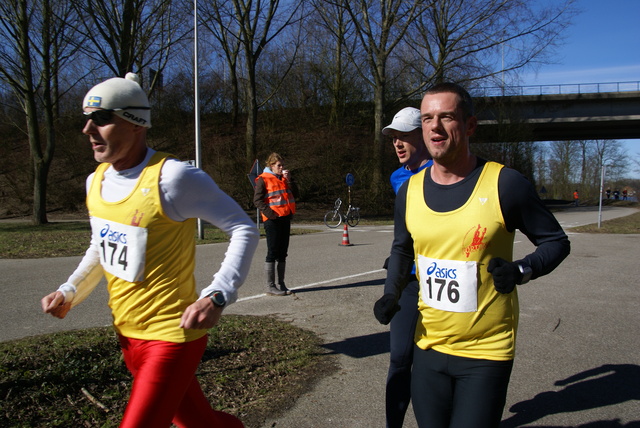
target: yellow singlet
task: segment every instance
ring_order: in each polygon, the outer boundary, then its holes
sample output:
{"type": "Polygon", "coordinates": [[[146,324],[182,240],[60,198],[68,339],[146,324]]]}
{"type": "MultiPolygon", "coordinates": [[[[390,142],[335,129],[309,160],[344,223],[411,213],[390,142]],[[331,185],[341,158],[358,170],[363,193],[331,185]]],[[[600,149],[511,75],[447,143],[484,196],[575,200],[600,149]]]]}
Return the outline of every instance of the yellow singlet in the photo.
{"type": "Polygon", "coordinates": [[[179,327],[180,319],[186,307],[197,300],[194,275],[195,259],[195,218],[179,223],[166,216],[161,205],[159,184],[161,169],[168,154],[156,152],[142,172],[134,189],[128,196],[117,202],[105,202],[101,196],[101,182],[109,164],[102,164],[98,166],[88,192],[87,203],[91,219],[93,240],[98,242],[102,265],[108,282],[109,302],[117,332],[126,337],[147,340],[160,340],[179,343],[193,341],[205,335],[207,330],[186,330],[179,327]]]}
{"type": "Polygon", "coordinates": [[[423,185],[426,173],[430,173],[430,167],[410,178],[406,202],[406,226],[413,239],[420,290],[419,309],[421,315],[416,330],[416,343],[422,349],[433,349],[442,353],[464,357],[502,361],[514,359],[518,317],[518,300],[516,290],[507,295],[498,293],[494,287],[492,276],[487,271],[488,261],[495,256],[511,261],[514,233],[507,231],[501,211],[498,190],[498,177],[503,166],[489,161],[484,166],[474,190],[464,205],[455,210],[447,212],[435,212],[428,207],[424,199],[423,185]]]}

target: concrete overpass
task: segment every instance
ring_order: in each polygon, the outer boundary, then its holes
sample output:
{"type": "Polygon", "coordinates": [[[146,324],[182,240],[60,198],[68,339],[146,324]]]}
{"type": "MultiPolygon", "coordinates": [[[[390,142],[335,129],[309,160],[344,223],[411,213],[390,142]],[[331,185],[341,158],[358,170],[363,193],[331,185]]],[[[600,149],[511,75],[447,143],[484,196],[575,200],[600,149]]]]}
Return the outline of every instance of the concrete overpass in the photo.
{"type": "MultiPolygon", "coordinates": [[[[609,139],[640,139],[640,89],[630,91],[585,93],[524,95],[506,96],[486,96],[474,97],[479,126],[475,141],[480,142],[547,141],[609,139]]],[[[638,86],[640,82],[633,82],[638,86]]]]}

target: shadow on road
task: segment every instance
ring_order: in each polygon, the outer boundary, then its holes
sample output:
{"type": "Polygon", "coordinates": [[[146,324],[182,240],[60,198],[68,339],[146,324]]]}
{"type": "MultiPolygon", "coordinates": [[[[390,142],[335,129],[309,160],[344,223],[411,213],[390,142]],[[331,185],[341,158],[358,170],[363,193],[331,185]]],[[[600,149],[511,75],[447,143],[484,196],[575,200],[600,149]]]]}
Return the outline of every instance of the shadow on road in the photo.
{"type": "MultiPolygon", "coordinates": [[[[531,399],[514,404],[509,410],[515,414],[502,422],[499,428],[515,428],[534,422],[548,415],[571,412],[575,412],[618,404],[632,400],[640,400],[640,366],[632,364],[608,364],[576,374],[566,379],[556,381],[554,386],[565,386],[563,390],[542,392],[531,399]]],[[[582,428],[607,428],[611,427],[640,428],[640,420],[623,425],[617,420],[611,421],[598,421],[579,426],[582,428]]],[[[562,428],[560,427],[544,427],[548,428],[562,428]]]]}
{"type": "Polygon", "coordinates": [[[321,346],[332,351],[331,354],[343,354],[353,358],[364,358],[389,352],[389,331],[386,332],[378,333],[350,338],[348,338],[342,341],[324,344],[321,346]]]}
{"type": "MultiPolygon", "coordinates": [[[[363,281],[359,282],[340,285],[330,286],[321,286],[304,288],[294,289],[292,290],[297,294],[302,294],[300,293],[323,291],[336,290],[352,288],[374,286],[379,286],[384,284],[385,278],[381,279],[377,279],[368,281],[363,281]]],[[[382,287],[379,294],[382,295],[382,287]]]]}

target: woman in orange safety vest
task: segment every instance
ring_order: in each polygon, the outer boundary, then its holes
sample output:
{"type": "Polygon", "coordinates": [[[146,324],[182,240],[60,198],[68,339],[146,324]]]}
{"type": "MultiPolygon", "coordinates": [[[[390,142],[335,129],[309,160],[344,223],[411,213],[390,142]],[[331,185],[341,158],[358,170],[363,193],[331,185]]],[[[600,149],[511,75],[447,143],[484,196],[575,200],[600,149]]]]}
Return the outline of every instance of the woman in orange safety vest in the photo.
{"type": "Polygon", "coordinates": [[[283,296],[291,294],[284,281],[289,243],[291,219],[296,210],[295,199],[298,195],[298,189],[288,170],[284,170],[283,158],[278,153],[271,153],[268,158],[263,173],[257,176],[253,203],[260,211],[265,230],[267,243],[267,254],[265,262],[265,268],[267,283],[267,294],[278,296],[283,296]],[[275,280],[276,270],[278,278],[277,285],[275,280]]]}

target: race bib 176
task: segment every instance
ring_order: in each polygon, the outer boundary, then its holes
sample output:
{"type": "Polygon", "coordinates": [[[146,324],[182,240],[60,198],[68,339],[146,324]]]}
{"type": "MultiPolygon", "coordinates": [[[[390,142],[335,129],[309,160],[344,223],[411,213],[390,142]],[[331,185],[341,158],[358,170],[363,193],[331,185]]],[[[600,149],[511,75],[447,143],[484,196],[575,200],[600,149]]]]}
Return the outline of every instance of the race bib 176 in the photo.
{"type": "Polygon", "coordinates": [[[95,217],[91,217],[92,240],[97,243],[100,255],[101,264],[105,270],[113,275],[130,282],[144,281],[145,258],[147,241],[147,229],[111,221],[95,217]]]}
{"type": "Polygon", "coordinates": [[[477,308],[477,263],[473,261],[458,261],[433,259],[419,255],[417,262],[420,281],[421,298],[427,305],[440,310],[452,312],[475,312],[477,308]]]}

